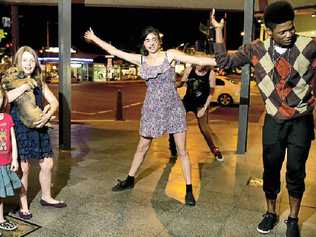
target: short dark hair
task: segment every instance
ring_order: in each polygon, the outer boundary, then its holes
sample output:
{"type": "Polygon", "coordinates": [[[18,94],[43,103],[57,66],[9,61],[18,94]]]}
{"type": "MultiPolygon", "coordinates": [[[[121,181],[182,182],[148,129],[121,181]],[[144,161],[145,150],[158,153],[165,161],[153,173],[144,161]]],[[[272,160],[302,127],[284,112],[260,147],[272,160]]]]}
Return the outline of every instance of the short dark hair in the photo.
{"type": "Polygon", "coordinates": [[[144,46],[144,40],[146,39],[147,35],[151,33],[155,34],[158,38],[159,42],[162,43],[162,41],[160,35],[160,31],[156,28],[152,26],[149,26],[145,28],[144,29],[141,34],[140,41],[141,39],[141,53],[146,56],[148,55],[148,53],[144,46]]]}
{"type": "Polygon", "coordinates": [[[267,6],[264,13],[264,22],[267,28],[272,29],[274,29],[277,24],[280,24],[289,21],[293,21],[295,16],[294,10],[292,6],[289,2],[285,1],[277,1],[267,6]]]}

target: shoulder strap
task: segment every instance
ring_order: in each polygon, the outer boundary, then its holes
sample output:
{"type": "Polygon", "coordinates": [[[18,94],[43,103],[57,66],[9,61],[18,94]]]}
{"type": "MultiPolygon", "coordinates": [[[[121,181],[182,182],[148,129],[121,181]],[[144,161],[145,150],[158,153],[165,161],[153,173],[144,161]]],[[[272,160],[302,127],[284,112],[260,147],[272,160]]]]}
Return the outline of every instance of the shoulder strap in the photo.
{"type": "Polygon", "coordinates": [[[174,59],[171,61],[169,61],[169,59],[167,51],[164,51],[165,55],[165,59],[167,60],[168,64],[173,65],[175,65],[176,61],[174,59]]]}

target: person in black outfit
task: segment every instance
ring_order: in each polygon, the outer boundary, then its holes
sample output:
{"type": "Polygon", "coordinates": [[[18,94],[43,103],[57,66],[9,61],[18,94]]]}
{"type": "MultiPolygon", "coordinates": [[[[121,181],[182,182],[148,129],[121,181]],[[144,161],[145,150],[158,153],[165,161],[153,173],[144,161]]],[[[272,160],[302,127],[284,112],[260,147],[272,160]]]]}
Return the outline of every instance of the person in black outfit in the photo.
{"type": "MultiPolygon", "coordinates": [[[[218,148],[214,144],[212,138],[210,129],[207,122],[207,114],[213,92],[214,92],[216,76],[214,71],[210,68],[205,66],[196,65],[194,66],[188,66],[185,71],[180,82],[177,83],[177,87],[182,87],[186,82],[187,86],[186,94],[183,99],[183,103],[186,110],[186,112],[194,112],[198,120],[198,124],[201,132],[205,139],[211,151],[215,155],[216,160],[220,161],[224,161],[222,154],[218,148]]],[[[171,134],[169,137],[169,146],[173,159],[177,154],[177,153],[173,137],[171,134]]]]}

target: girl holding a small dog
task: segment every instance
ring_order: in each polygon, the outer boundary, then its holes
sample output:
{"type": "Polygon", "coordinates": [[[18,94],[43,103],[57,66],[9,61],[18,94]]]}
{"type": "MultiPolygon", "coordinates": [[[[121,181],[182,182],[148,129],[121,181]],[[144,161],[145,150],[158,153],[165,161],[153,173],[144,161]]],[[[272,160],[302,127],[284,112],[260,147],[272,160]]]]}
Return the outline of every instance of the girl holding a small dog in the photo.
{"type": "Polygon", "coordinates": [[[37,55],[33,49],[27,46],[22,46],[17,52],[14,58],[13,65],[15,67],[21,72],[19,78],[32,78],[34,79],[33,83],[28,83],[24,88],[20,87],[16,89],[7,92],[8,100],[12,102],[11,113],[15,124],[16,136],[18,151],[18,155],[21,162],[22,176],[21,180],[22,184],[20,195],[20,203],[21,207],[19,212],[19,216],[24,219],[29,219],[33,217],[29,209],[27,198],[28,182],[28,178],[30,166],[30,160],[33,159],[38,160],[40,167],[39,180],[41,187],[42,194],[40,202],[41,206],[60,208],[67,207],[64,202],[55,200],[51,195],[51,180],[53,164],[53,153],[49,138],[48,129],[46,125],[51,118],[58,107],[58,101],[45,82],[41,78],[41,70],[37,55]],[[40,107],[43,111],[40,120],[34,123],[35,127],[28,127],[22,122],[17,107],[16,102],[20,95],[33,88],[32,90],[35,97],[36,105],[40,107]],[[43,98],[48,102],[44,109],[43,98]]]}

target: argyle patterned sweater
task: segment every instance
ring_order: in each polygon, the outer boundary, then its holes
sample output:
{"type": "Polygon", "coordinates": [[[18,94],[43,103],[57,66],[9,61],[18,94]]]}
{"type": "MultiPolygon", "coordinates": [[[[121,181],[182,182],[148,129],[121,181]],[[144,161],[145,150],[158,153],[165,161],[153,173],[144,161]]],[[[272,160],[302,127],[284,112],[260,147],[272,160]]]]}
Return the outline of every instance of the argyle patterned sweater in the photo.
{"type": "Polygon", "coordinates": [[[264,100],[267,113],[274,117],[279,122],[308,114],[311,114],[316,103],[315,94],[316,96],[316,38],[297,36],[295,44],[281,55],[276,52],[273,46],[273,42],[270,38],[264,41],[257,40],[245,45],[241,46],[235,54],[227,54],[224,44],[215,43],[214,47],[216,61],[220,68],[226,69],[234,67],[242,66],[249,63],[254,67],[255,73],[255,79],[263,100],[264,100]]]}

